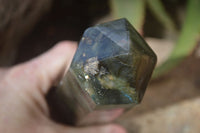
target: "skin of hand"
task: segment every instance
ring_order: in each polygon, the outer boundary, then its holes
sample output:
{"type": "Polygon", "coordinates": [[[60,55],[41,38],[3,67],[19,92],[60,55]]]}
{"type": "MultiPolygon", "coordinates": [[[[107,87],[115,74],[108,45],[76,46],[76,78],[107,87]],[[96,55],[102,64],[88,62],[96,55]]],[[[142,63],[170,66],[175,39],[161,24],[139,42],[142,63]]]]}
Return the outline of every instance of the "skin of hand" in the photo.
{"type": "Polygon", "coordinates": [[[65,70],[65,68],[69,68],[72,59],[78,45],[74,42],[67,41],[63,41],[55,46],[50,50],[38,57],[27,62],[14,66],[10,68],[1,68],[0,71],[0,133],[95,133],[126,133],[125,129],[118,125],[114,124],[110,124],[98,126],[82,127],[72,127],[64,125],[59,124],[51,120],[49,116],[49,112],[47,104],[45,100],[45,96],[49,90],[52,85],[59,77],[65,70]]]}

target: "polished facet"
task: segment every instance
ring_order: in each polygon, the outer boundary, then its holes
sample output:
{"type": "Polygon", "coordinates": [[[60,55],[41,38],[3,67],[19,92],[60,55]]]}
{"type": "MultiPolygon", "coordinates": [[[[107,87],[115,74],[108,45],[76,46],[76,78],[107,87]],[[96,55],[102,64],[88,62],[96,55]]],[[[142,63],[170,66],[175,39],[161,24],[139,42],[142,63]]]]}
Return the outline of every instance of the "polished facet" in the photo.
{"type": "Polygon", "coordinates": [[[156,63],[156,56],[151,49],[126,19],[121,19],[112,21],[89,28],[85,31],[81,40],[80,41],[79,46],[68,71],[64,77],[56,93],[62,93],[63,100],[68,97],[66,101],[66,106],[70,106],[71,110],[76,112],[76,116],[81,117],[86,116],[86,114],[94,110],[110,108],[114,108],[129,107],[139,103],[143,96],[149,80],[156,63]]]}

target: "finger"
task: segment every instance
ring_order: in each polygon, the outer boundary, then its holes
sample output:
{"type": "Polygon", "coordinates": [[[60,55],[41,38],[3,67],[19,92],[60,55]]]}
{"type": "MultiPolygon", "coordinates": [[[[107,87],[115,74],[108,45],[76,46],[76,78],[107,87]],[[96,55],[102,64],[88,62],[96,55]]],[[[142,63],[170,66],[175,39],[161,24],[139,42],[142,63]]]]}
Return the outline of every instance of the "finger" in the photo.
{"type": "Polygon", "coordinates": [[[77,128],[79,127],[74,128],[70,127],[60,126],[57,128],[58,133],[126,133],[126,130],[122,127],[119,125],[114,124],[111,124],[107,125],[96,126],[88,127],[83,127],[79,128],[81,127],[77,128]]]}
{"type": "Polygon", "coordinates": [[[63,41],[65,42],[61,42],[45,53],[38,57],[28,62],[18,65],[12,69],[10,76],[13,82],[16,82],[19,87],[24,88],[41,89],[38,91],[40,91],[45,95],[52,84],[58,77],[61,73],[63,73],[66,68],[69,67],[77,46],[75,42],[63,41]]]}
{"type": "Polygon", "coordinates": [[[38,58],[35,59],[30,62],[29,66],[36,66],[36,71],[35,69],[36,74],[35,76],[39,79],[36,84],[38,84],[39,88],[41,88],[43,93],[45,94],[49,91],[48,90],[52,84],[58,77],[59,75],[60,77],[67,67],[68,70],[69,65],[70,65],[77,46],[75,42],[61,42],[52,49],[38,58]]]}
{"type": "Polygon", "coordinates": [[[48,91],[49,88],[59,75],[61,73],[65,71],[66,67],[70,64],[74,54],[77,46],[75,42],[66,42],[66,41],[60,43],[50,50],[42,55],[28,62],[14,66],[14,67],[9,69],[9,70],[2,81],[1,79],[1,84],[0,84],[4,90],[11,90],[12,88],[12,94],[18,97],[17,100],[22,99],[20,100],[26,103],[24,104],[33,110],[34,109],[36,110],[35,111],[48,115],[49,113],[47,105],[44,96],[48,91]]]}
{"type": "Polygon", "coordinates": [[[94,111],[91,113],[86,116],[88,117],[84,117],[79,123],[79,124],[84,125],[88,125],[92,123],[98,124],[101,123],[105,123],[110,122],[118,118],[124,111],[124,109],[120,108],[116,109],[106,110],[98,110],[94,111]]]}

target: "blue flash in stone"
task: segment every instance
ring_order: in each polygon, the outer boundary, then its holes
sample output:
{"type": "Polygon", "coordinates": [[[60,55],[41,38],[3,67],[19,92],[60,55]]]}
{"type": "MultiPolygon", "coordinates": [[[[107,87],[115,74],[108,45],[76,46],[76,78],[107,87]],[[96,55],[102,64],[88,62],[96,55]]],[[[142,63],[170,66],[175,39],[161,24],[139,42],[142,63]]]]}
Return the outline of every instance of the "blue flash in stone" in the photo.
{"type": "Polygon", "coordinates": [[[64,106],[66,106],[76,113],[78,119],[95,110],[101,109],[112,108],[130,107],[137,104],[141,101],[148,83],[150,79],[151,75],[156,63],[156,55],[143,39],[126,19],[117,20],[101,24],[88,28],[84,33],[80,41],[79,46],[75,54],[70,67],[63,79],[63,84],[57,89],[56,93],[61,96],[62,101],[64,106]]]}
{"type": "Polygon", "coordinates": [[[95,104],[99,105],[99,106],[112,104],[116,105],[125,104],[136,104],[140,102],[142,98],[148,82],[150,78],[151,74],[156,62],[156,56],[151,49],[135,30],[126,19],[120,19],[118,20],[98,25],[87,29],[84,34],[79,44],[79,47],[75,55],[73,60],[69,71],[75,78],[77,82],[81,88],[74,88],[84,90],[88,97],[91,97],[95,104]]]}

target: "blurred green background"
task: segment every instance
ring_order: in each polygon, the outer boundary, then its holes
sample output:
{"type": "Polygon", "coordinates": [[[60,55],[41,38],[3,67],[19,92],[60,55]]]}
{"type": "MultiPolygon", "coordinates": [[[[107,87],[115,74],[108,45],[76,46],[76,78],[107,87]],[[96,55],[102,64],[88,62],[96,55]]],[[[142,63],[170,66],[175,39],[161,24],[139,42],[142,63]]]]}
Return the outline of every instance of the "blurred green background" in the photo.
{"type": "Polygon", "coordinates": [[[51,47],[57,42],[63,40],[72,40],[79,41],[80,38],[85,29],[95,24],[119,18],[127,18],[138,31],[143,36],[148,39],[149,37],[151,43],[153,37],[156,42],[159,41],[160,46],[166,42],[170,42],[174,46],[170,46],[169,50],[160,48],[160,52],[170,51],[162,62],[157,67],[153,76],[155,78],[168,72],[178,64],[186,57],[191,54],[198,42],[200,30],[200,0],[45,0],[37,1],[33,4],[32,0],[26,1],[15,0],[15,3],[9,2],[0,3],[4,7],[0,12],[1,21],[0,26],[0,41],[1,45],[0,50],[0,65],[7,66],[22,62],[42,53],[51,47]]]}
{"type": "MultiPolygon", "coordinates": [[[[135,27],[142,35],[144,28],[144,23],[152,23],[144,16],[149,14],[144,11],[148,10],[159,23],[161,25],[164,27],[165,33],[168,32],[168,35],[162,35],[161,38],[164,39],[171,39],[175,45],[168,58],[163,64],[157,67],[154,73],[153,77],[155,78],[167,72],[174,67],[179,63],[186,57],[191,54],[197,44],[198,40],[200,36],[200,0],[189,0],[185,1],[173,0],[169,0],[168,3],[171,7],[167,8],[165,4],[166,1],[158,0],[124,0],[126,1],[118,0],[111,0],[112,15],[116,18],[126,17],[135,27]]],[[[152,33],[157,28],[155,24],[151,27],[152,33]]],[[[162,33],[157,33],[160,34],[162,33]]]]}

